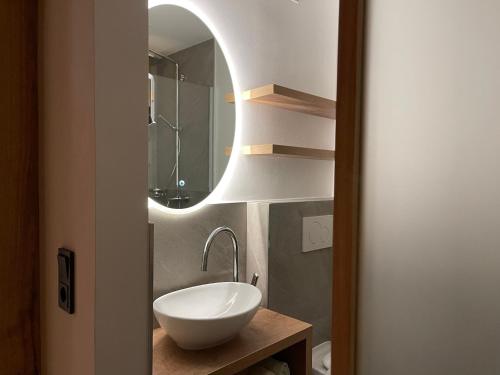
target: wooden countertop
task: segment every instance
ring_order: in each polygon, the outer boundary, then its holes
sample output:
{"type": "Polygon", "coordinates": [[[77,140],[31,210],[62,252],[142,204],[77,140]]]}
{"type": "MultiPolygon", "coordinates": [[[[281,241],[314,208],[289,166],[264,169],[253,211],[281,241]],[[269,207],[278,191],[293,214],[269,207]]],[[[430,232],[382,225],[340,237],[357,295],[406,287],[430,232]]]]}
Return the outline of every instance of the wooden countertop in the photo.
{"type": "Polygon", "coordinates": [[[163,329],[158,328],[153,331],[153,375],[230,375],[235,374],[264,359],[298,343],[304,342],[304,348],[310,351],[310,346],[312,331],[312,325],[261,307],[250,323],[241,331],[237,337],[229,342],[214,348],[197,351],[189,351],[179,348],[163,329]]]}

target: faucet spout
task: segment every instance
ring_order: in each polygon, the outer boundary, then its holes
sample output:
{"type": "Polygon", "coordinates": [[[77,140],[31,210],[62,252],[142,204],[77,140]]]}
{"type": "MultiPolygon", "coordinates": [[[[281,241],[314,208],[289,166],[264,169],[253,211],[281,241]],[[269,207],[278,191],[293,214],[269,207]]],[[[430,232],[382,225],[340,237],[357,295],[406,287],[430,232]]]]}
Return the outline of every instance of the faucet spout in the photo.
{"type": "Polygon", "coordinates": [[[203,271],[207,271],[208,262],[208,258],[209,252],[214,241],[217,236],[221,233],[227,233],[230,237],[232,241],[233,249],[233,281],[238,283],[239,279],[239,250],[237,238],[235,232],[230,228],[226,226],[222,226],[215,229],[211,233],[207,239],[203,252],[202,258],[201,269],[203,271]]]}

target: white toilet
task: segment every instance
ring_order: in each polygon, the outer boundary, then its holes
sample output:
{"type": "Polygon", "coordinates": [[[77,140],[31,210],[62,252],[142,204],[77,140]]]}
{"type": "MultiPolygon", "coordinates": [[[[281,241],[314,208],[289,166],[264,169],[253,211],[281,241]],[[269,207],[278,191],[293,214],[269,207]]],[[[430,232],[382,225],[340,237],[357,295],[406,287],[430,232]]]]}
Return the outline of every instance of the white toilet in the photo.
{"type": "Polygon", "coordinates": [[[331,365],[331,341],[327,341],[315,346],[312,350],[312,359],[313,375],[330,375],[331,371],[330,369],[331,365]]]}

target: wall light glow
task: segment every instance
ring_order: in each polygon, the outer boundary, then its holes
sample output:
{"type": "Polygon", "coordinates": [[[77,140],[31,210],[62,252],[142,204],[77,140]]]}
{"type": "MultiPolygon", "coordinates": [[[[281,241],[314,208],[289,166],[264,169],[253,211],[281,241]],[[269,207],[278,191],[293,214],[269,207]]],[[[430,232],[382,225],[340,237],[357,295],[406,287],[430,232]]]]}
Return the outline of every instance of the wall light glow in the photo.
{"type": "Polygon", "coordinates": [[[207,15],[197,6],[191,0],[149,0],[148,7],[150,9],[157,6],[166,5],[171,5],[180,7],[189,11],[199,18],[204,23],[214,36],[222,51],[226,60],[230,72],[235,98],[235,129],[232,152],[224,174],[215,188],[205,199],[193,206],[183,209],[177,209],[169,208],[158,203],[152,199],[148,197],[148,207],[156,209],[169,214],[186,214],[197,210],[208,204],[216,202],[220,200],[226,190],[229,183],[234,174],[235,167],[240,154],[241,122],[241,106],[242,100],[238,77],[234,62],[231,56],[224,39],[207,15]]]}

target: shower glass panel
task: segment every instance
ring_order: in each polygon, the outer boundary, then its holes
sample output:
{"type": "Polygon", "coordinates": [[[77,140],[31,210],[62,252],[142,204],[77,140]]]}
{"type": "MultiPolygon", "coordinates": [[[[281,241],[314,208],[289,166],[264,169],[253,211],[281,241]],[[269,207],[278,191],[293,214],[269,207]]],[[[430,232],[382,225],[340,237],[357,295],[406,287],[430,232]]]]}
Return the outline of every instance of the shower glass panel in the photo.
{"type": "Polygon", "coordinates": [[[212,136],[213,98],[211,87],[185,81],[179,81],[179,146],[176,148],[176,80],[158,75],[153,75],[155,84],[155,117],[156,126],[149,126],[150,171],[149,176],[150,189],[152,197],[163,205],[174,208],[182,208],[196,204],[205,198],[211,190],[211,171],[210,164],[212,148],[211,143],[212,136]],[[181,198],[190,198],[172,201],[176,196],[178,191],[183,194],[181,198]],[[176,178],[176,152],[178,152],[178,182],[176,178]]]}

